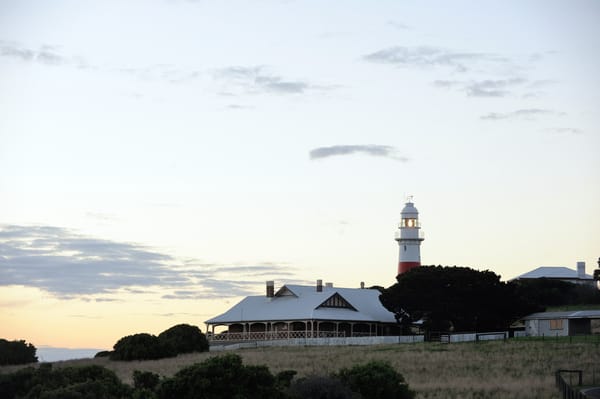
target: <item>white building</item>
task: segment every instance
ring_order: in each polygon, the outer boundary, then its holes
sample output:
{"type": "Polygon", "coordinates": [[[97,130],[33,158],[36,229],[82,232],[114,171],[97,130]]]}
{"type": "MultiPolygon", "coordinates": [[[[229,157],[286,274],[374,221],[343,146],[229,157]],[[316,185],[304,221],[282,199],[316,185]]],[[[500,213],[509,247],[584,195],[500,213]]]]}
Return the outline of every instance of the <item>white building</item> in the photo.
{"type": "Polygon", "coordinates": [[[532,314],[524,318],[526,335],[529,336],[563,336],[588,335],[592,333],[592,320],[600,320],[600,310],[584,310],[581,311],[540,312],[532,314]]]}
{"type": "Polygon", "coordinates": [[[336,288],[329,282],[324,287],[320,279],[315,286],[284,285],[275,294],[273,281],[267,281],[266,295],[248,296],[226,312],[206,321],[207,329],[212,340],[252,340],[304,338],[398,335],[398,329],[394,314],[385,309],[379,300],[380,293],[377,289],[354,288],[336,288]],[[227,327],[226,332],[215,334],[215,327],[227,327]]]}
{"type": "Polygon", "coordinates": [[[570,269],[566,267],[553,267],[545,266],[539,267],[529,272],[523,274],[512,280],[537,279],[541,279],[541,278],[565,281],[578,284],[595,285],[595,282],[592,275],[586,274],[585,269],[585,262],[577,262],[576,270],[570,269]]]}

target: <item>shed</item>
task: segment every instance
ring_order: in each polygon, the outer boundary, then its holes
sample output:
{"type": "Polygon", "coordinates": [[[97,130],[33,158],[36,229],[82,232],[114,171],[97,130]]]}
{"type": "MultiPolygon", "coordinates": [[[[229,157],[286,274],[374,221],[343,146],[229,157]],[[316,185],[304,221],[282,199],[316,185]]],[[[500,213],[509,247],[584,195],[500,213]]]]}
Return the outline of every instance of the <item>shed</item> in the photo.
{"type": "Polygon", "coordinates": [[[579,311],[541,312],[532,314],[524,318],[526,335],[529,336],[563,336],[586,335],[592,333],[592,320],[600,320],[600,310],[581,310],[579,311]]]}

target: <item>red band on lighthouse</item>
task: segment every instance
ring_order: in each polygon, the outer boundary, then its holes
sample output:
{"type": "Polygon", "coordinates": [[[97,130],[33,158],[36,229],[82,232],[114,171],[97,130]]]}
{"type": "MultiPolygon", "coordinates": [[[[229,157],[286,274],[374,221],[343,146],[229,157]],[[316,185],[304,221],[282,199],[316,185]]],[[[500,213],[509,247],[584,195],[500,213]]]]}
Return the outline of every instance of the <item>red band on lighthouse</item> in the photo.
{"type": "Polygon", "coordinates": [[[399,262],[398,269],[398,274],[400,274],[404,273],[413,268],[418,267],[420,266],[420,262],[399,262]]]}

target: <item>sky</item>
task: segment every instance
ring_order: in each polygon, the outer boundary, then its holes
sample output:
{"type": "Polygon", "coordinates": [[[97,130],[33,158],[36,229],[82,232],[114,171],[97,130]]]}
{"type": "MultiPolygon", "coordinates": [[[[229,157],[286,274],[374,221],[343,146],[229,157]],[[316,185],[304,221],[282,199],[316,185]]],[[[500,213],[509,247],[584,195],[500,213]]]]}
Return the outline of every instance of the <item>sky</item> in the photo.
{"type": "Polygon", "coordinates": [[[399,252],[394,236],[406,198],[412,194],[426,238],[421,247],[421,264],[457,265],[493,271],[507,280],[540,266],[566,266],[574,269],[577,261],[585,261],[590,274],[600,255],[600,4],[596,0],[554,1],[378,1],[223,0],[65,1],[0,0],[0,338],[27,340],[37,346],[109,349],[122,336],[142,332],[156,334],[180,322],[198,325],[224,311],[245,296],[263,294],[265,282],[313,284],[317,278],[345,287],[394,284],[399,252]]]}

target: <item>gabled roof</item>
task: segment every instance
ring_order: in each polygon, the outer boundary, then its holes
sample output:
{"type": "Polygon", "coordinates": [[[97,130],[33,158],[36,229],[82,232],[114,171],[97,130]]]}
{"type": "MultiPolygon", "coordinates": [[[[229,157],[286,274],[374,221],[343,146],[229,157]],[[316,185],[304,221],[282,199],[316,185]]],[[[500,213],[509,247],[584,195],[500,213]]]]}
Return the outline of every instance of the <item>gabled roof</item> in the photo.
{"type": "Polygon", "coordinates": [[[373,289],[337,288],[324,286],[322,292],[317,292],[315,286],[285,285],[271,298],[262,295],[258,296],[249,296],[245,298],[226,312],[206,321],[207,324],[213,324],[243,322],[309,320],[323,320],[396,323],[394,315],[383,307],[379,299],[380,291],[373,289]],[[349,304],[352,308],[322,306],[332,297],[336,294],[349,304]]]}
{"type": "MultiPolygon", "coordinates": [[[[535,269],[531,271],[521,275],[514,279],[527,279],[542,278],[565,279],[579,279],[577,271],[566,267],[553,267],[543,266],[535,269]]],[[[585,279],[593,279],[592,275],[585,274],[585,279]]]]}
{"type": "Polygon", "coordinates": [[[557,319],[574,319],[581,318],[600,319],[600,309],[598,310],[591,310],[569,311],[545,312],[534,313],[523,318],[523,320],[534,320],[557,319]]]}

